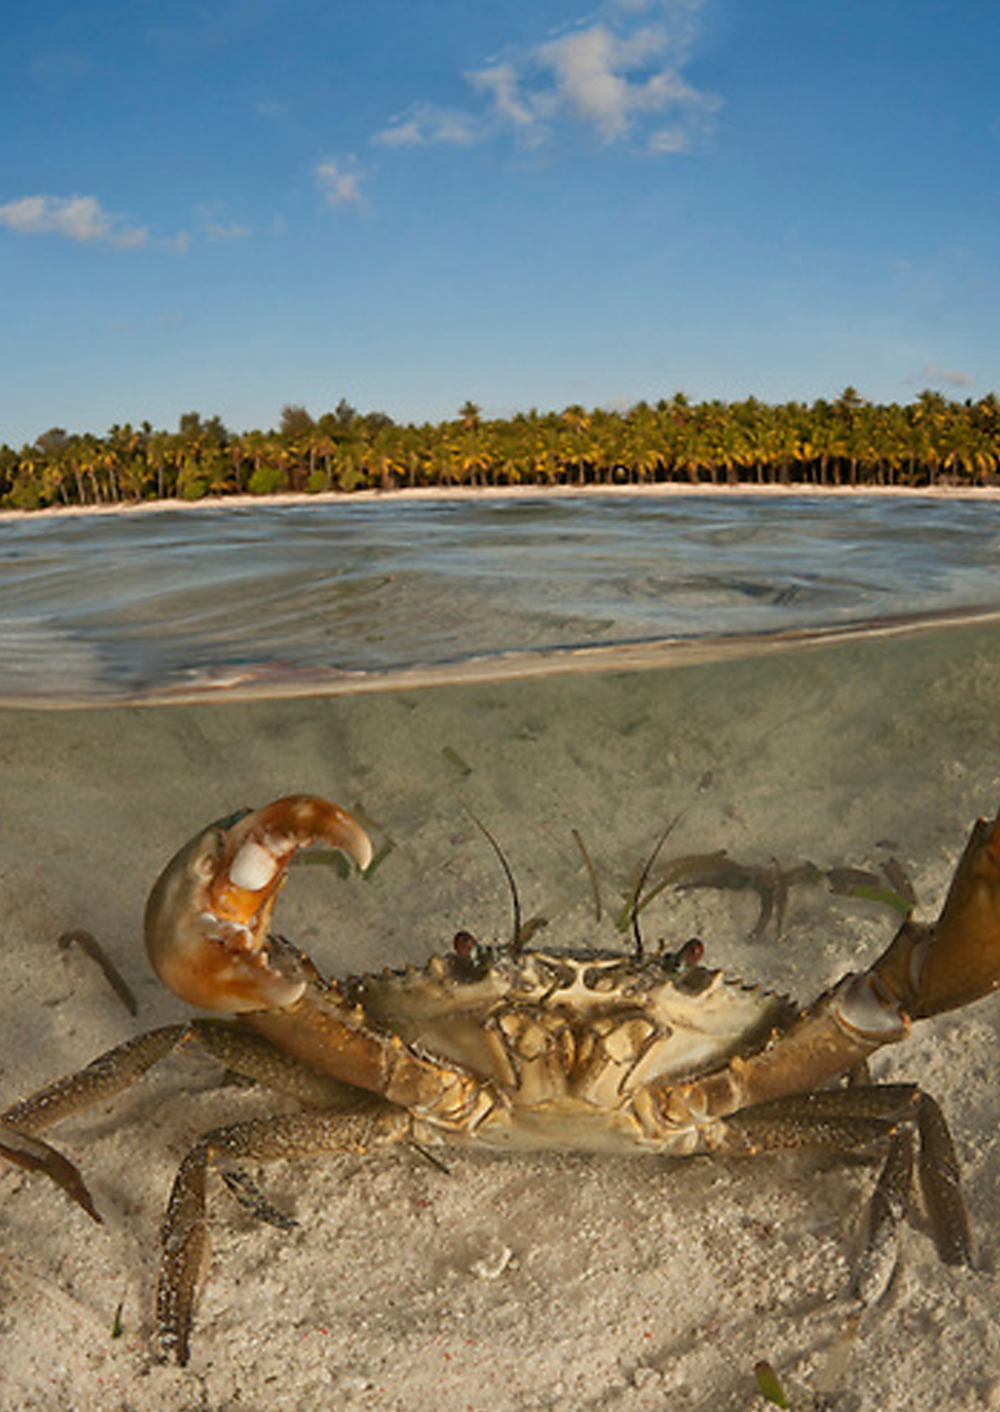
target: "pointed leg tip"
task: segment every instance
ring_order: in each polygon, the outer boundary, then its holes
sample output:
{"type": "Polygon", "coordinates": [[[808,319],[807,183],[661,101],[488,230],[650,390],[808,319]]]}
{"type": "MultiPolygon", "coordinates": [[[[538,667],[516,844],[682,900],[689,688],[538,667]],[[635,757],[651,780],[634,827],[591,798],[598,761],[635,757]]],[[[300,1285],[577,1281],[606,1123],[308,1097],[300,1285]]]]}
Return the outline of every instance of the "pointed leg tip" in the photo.
{"type": "Polygon", "coordinates": [[[190,1357],[189,1330],[161,1324],[157,1330],[155,1346],[156,1361],[162,1365],[172,1365],[183,1368],[188,1365],[190,1357]]]}
{"type": "Polygon", "coordinates": [[[986,845],[993,859],[1000,865],[1000,812],[999,810],[996,817],[989,826],[990,830],[986,845]]]}

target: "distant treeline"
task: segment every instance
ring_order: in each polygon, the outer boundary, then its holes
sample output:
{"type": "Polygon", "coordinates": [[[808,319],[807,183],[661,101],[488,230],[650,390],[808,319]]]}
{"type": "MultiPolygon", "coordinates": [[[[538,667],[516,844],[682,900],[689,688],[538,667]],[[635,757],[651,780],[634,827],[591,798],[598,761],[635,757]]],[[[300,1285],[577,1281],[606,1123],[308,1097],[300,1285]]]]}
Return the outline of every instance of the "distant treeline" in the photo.
{"type": "Polygon", "coordinates": [[[360,413],[343,400],[333,411],[314,418],[303,406],[286,406],[274,431],[230,432],[216,416],[186,413],[175,432],[127,424],[114,426],[103,436],[52,428],[22,450],[0,446],[0,506],[32,510],[49,506],[116,504],[166,498],[196,500],[206,496],[469,486],[685,484],[777,484],[821,486],[975,486],[996,483],[1000,469],[1000,401],[994,394],[960,403],[926,390],[910,404],[874,404],[848,387],[836,400],[772,405],[758,400],[691,402],[681,393],[655,403],[640,402],[624,412],[571,406],[561,411],[488,418],[470,401],[450,421],[403,426],[381,412],[360,413]]]}

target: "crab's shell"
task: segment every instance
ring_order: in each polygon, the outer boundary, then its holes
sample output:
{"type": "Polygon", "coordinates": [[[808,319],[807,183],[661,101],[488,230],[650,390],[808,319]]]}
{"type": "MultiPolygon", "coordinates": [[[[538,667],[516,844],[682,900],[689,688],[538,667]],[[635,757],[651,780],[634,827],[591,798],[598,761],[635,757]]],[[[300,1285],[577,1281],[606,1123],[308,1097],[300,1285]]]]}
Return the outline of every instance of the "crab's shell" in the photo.
{"type": "Polygon", "coordinates": [[[758,1052],[799,1013],[787,999],[697,965],[680,970],[657,958],[643,961],[607,954],[483,951],[473,964],[457,956],[433,956],[424,968],[359,977],[346,987],[370,1026],[398,1037],[422,1055],[460,1065],[491,1084],[506,1100],[476,1134],[477,1142],[506,1148],[567,1146],[589,1150],[621,1149],[641,1141],[632,1109],[632,1096],[652,1079],[681,1083],[722,1068],[734,1057],[758,1052]]]}

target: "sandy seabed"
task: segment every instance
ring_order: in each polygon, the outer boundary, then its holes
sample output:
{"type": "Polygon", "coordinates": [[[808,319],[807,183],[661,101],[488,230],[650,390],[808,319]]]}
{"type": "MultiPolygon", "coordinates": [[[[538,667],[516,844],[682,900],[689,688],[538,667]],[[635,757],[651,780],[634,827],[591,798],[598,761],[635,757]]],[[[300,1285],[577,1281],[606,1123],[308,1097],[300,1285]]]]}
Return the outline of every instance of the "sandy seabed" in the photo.
{"type": "MultiPolygon", "coordinates": [[[[187,1370],[156,1363],[150,1346],[159,1221],[176,1165],[201,1131],[232,1119],[280,1110],[281,1101],[234,1083],[194,1053],[171,1060],[113,1104],[100,1105],[48,1134],[83,1170],[105,1221],[98,1228],[45,1181],[9,1168],[0,1174],[0,1407],[16,1412],[316,1412],[321,1409],[625,1412],[764,1412],[752,1371],[759,1358],[774,1364],[793,1408],[849,1412],[1000,1408],[999,999],[929,1022],[875,1062],[878,1078],[919,1079],[947,1110],[962,1160],[978,1254],[973,1271],[940,1266],[918,1209],[902,1234],[898,1270],[883,1301],[860,1318],[848,1292],[873,1166],[791,1156],[729,1162],[621,1160],[564,1154],[497,1159],[449,1152],[446,1174],[417,1153],[274,1164],[255,1173],[270,1199],[299,1223],[287,1234],[256,1223],[213,1184],[213,1259],[187,1370]]],[[[464,926],[487,938],[509,929],[509,905],[497,863],[463,807],[467,803],[505,845],[529,913],[547,916],[546,946],[621,945],[612,921],[637,864],[679,810],[669,854],[721,848],[745,862],[810,860],[823,867],[901,859],[928,915],[939,904],[973,818],[1000,803],[1000,634],[973,624],[921,636],[834,645],[768,659],[347,697],[158,708],[0,712],[0,1091],[11,1101],[135,1033],[186,1013],[150,976],[139,939],[144,898],[157,871],[181,842],[214,817],[301,788],[360,805],[394,847],[370,881],[342,880],[326,867],[296,869],[279,905],[278,926],[332,972],[422,960],[464,926]],[[138,994],[141,1014],[132,1020],[84,955],[55,945],[70,925],[97,933],[138,994]],[[605,901],[600,923],[573,828],[587,841],[605,901]]],[[[883,908],[796,888],[781,934],[747,944],[758,909],[752,893],[666,893],[645,913],[648,940],[704,937],[709,962],[805,999],[879,954],[894,926],[883,908]]]]}

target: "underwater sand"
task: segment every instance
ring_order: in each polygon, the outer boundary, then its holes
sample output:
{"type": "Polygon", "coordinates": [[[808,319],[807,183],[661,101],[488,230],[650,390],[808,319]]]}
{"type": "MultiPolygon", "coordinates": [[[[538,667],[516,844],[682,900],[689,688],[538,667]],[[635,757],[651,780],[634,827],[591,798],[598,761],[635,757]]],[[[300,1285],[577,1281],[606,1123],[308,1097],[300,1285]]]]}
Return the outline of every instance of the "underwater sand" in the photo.
{"type": "MultiPolygon", "coordinates": [[[[270,1199],[299,1222],[290,1234],[256,1224],[213,1183],[214,1258],[185,1371],[153,1361],[151,1325],[159,1220],[176,1165],[200,1131],[282,1105],[262,1092],[224,1082],[218,1066],[193,1054],[169,1061],[128,1094],[48,1134],[83,1170],[105,1222],[98,1228],[45,1181],[8,1168],[0,1176],[0,1406],[85,1412],[317,1412],[322,1409],[626,1412],[745,1412],[766,1407],[755,1393],[754,1363],[769,1359],[796,1409],[826,1406],[841,1412],[1000,1408],[999,997],[919,1027],[911,1041],[876,1058],[878,1078],[919,1079],[944,1105],[962,1158],[979,1259],[975,1271],[941,1267],[919,1216],[903,1231],[899,1268],[886,1298],[855,1327],[848,1282],[873,1166],[790,1156],[729,1162],[447,1155],[447,1175],[417,1153],[274,1164],[256,1174],[270,1199]]],[[[510,908],[499,866],[462,806],[467,803],[505,846],[527,913],[546,915],[545,946],[616,945],[613,918],[636,866],[679,810],[667,855],[724,847],[739,860],[868,865],[893,855],[906,866],[926,914],[939,903],[973,818],[1000,803],[1000,631],[987,625],[801,650],[777,657],[365,696],[161,708],[0,712],[0,1089],[9,1101],[133,1034],[185,1014],[148,973],[140,937],[141,910],[153,877],[179,844],[214,817],[300,789],[359,804],[396,846],[369,881],[341,880],[330,867],[298,868],[279,902],[278,926],[332,972],[422,960],[464,926],[487,938],[508,933],[510,908]],[[99,935],[137,993],[141,1013],[132,1019],[85,956],[57,950],[57,935],[75,925],[99,935]],[[606,910],[599,924],[573,828],[595,860],[606,910]]],[[[665,893],[644,915],[648,941],[704,937],[707,961],[806,999],[879,953],[894,929],[887,910],[815,889],[794,890],[781,936],[747,943],[758,910],[750,893],[665,893]]]]}

